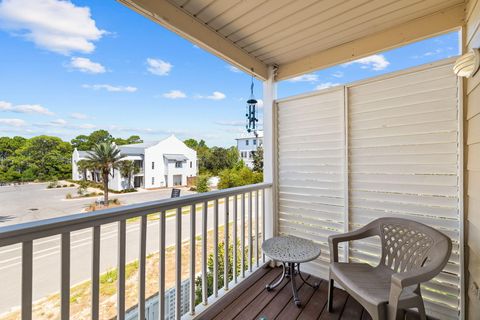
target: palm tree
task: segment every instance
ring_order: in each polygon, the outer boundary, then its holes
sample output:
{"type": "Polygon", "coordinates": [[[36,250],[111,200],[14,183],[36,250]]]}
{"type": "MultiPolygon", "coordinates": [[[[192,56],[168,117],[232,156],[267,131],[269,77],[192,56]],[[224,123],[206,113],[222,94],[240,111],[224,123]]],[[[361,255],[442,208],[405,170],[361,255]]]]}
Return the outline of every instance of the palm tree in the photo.
{"type": "MultiPolygon", "coordinates": [[[[92,163],[88,160],[82,159],[83,160],[79,160],[77,164],[78,165],[78,169],[82,172],[83,180],[86,181],[87,179],[87,171],[92,171],[95,169],[95,168],[92,163]]],[[[92,180],[93,178],[93,172],[92,173],[92,180]]]]}
{"type": "Polygon", "coordinates": [[[122,176],[127,178],[128,180],[128,186],[129,190],[131,188],[131,184],[132,176],[139,173],[141,169],[137,166],[136,166],[134,162],[130,160],[125,160],[120,162],[119,167],[120,172],[122,176]]]}
{"type": "Polygon", "coordinates": [[[102,142],[104,143],[95,144],[92,149],[92,151],[89,151],[87,158],[91,165],[93,165],[96,169],[100,171],[102,177],[104,193],[104,202],[105,206],[108,206],[108,188],[109,176],[113,174],[114,170],[118,168],[124,156],[120,155],[120,151],[115,144],[108,142],[102,142]]]}

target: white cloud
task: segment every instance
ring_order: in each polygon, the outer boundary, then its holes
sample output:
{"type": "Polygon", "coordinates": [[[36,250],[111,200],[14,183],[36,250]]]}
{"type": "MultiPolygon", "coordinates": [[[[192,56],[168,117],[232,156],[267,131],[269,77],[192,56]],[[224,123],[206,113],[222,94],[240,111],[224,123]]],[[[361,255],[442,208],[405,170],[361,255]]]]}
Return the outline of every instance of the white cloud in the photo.
{"type": "Polygon", "coordinates": [[[173,65],[168,62],[165,61],[160,59],[148,58],[147,61],[148,68],[146,69],[151,73],[157,75],[163,76],[168,75],[171,70],[173,66],[173,65]]]}
{"type": "Polygon", "coordinates": [[[83,120],[88,119],[88,116],[86,114],[75,112],[76,113],[71,113],[70,116],[71,118],[79,120],[83,120]]]}
{"type": "Polygon", "coordinates": [[[32,114],[53,115],[54,113],[43,107],[39,105],[32,105],[28,104],[20,105],[14,105],[11,103],[4,101],[0,101],[0,111],[8,112],[23,113],[32,114]]]}
{"type": "Polygon", "coordinates": [[[58,53],[67,55],[73,52],[92,53],[95,48],[94,41],[98,41],[106,31],[98,29],[95,22],[91,17],[91,13],[89,7],[81,7],[74,5],[71,1],[49,0],[3,0],[0,4],[0,27],[24,38],[41,48],[58,53]]]}
{"type": "Polygon", "coordinates": [[[257,99],[257,105],[259,108],[263,108],[264,104],[263,100],[261,99],[257,99]]]}
{"type": "Polygon", "coordinates": [[[371,68],[372,70],[377,71],[383,70],[388,67],[390,63],[384,56],[385,55],[380,55],[376,54],[378,55],[374,55],[359,59],[351,62],[345,63],[341,65],[345,67],[354,64],[360,64],[363,69],[371,68]]]}
{"type": "Polygon", "coordinates": [[[177,99],[186,98],[187,96],[185,93],[179,90],[172,90],[168,92],[163,94],[162,96],[169,99],[177,99]]]}
{"type": "Polygon", "coordinates": [[[26,123],[24,120],[20,119],[10,118],[11,119],[5,118],[0,118],[0,125],[5,125],[13,127],[21,127],[26,125],[26,123]]]}
{"type": "Polygon", "coordinates": [[[136,87],[130,86],[115,86],[108,84],[99,84],[91,85],[85,84],[81,86],[84,88],[96,90],[105,90],[111,92],[130,92],[128,93],[136,92],[138,89],[136,87]]]}
{"type": "Polygon", "coordinates": [[[236,67],[231,65],[227,66],[229,70],[235,73],[241,73],[242,71],[236,67]]]}
{"type": "Polygon", "coordinates": [[[339,83],[325,82],[326,83],[322,83],[316,86],[316,90],[320,90],[329,88],[335,86],[339,85],[339,83]]]}
{"type": "Polygon", "coordinates": [[[214,91],[211,95],[205,97],[206,99],[217,100],[222,100],[226,98],[226,95],[223,93],[218,91],[214,91]]]}
{"type": "Polygon", "coordinates": [[[70,62],[67,66],[76,69],[82,72],[94,74],[104,73],[106,72],[106,68],[102,65],[99,63],[94,62],[87,58],[81,57],[72,57],[70,62]]]}
{"type": "Polygon", "coordinates": [[[292,78],[287,81],[291,82],[314,82],[318,81],[318,75],[314,74],[306,74],[292,78]]]}
{"type": "Polygon", "coordinates": [[[332,76],[336,78],[342,78],[344,75],[344,73],[340,71],[337,71],[333,73],[332,76]]]}

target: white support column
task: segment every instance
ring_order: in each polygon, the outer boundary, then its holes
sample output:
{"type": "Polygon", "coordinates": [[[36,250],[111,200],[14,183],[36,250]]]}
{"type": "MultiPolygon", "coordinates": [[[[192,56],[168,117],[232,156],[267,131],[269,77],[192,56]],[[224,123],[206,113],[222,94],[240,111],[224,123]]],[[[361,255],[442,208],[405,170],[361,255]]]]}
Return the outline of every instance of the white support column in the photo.
{"type": "Polygon", "coordinates": [[[277,97],[277,94],[275,78],[275,72],[276,68],[273,66],[268,66],[268,77],[263,86],[263,99],[264,103],[263,112],[263,122],[264,140],[263,144],[264,148],[264,182],[272,183],[272,189],[266,189],[265,196],[265,239],[268,239],[276,235],[277,231],[276,197],[277,188],[276,187],[276,168],[277,164],[276,147],[277,142],[276,137],[276,123],[275,108],[274,104],[277,97]]]}

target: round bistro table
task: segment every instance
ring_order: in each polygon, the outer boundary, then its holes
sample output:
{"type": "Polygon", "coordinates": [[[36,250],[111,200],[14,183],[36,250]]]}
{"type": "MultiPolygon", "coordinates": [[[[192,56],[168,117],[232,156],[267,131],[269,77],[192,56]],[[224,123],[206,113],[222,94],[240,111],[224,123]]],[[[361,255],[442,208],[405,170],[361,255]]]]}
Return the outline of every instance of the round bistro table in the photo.
{"type": "Polygon", "coordinates": [[[276,287],[287,277],[291,283],[294,302],[299,308],[301,305],[299,298],[295,279],[297,274],[303,282],[315,289],[317,289],[319,285],[318,283],[312,284],[308,283],[303,277],[300,271],[300,264],[314,260],[321,254],[321,249],[319,245],[309,240],[293,236],[279,236],[265,240],[262,245],[262,251],[272,260],[281,262],[283,267],[283,271],[279,278],[273,281],[266,286],[267,291],[271,291],[276,287]]]}

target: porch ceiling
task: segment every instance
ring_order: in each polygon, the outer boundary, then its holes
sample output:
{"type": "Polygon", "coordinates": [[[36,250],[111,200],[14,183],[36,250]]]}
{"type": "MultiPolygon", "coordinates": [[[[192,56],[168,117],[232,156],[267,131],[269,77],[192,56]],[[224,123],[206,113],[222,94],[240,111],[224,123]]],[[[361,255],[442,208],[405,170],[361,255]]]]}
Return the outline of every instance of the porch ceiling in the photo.
{"type": "Polygon", "coordinates": [[[262,79],[267,79],[267,65],[279,65],[277,80],[281,80],[321,68],[359,58],[373,53],[454,29],[462,26],[464,17],[464,0],[270,0],[117,0],[226,60],[248,73],[253,68],[256,75],[262,79]]]}

